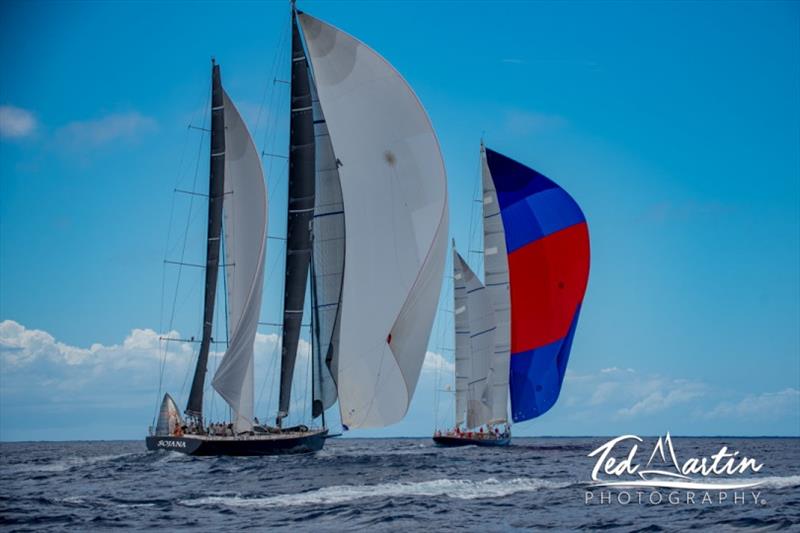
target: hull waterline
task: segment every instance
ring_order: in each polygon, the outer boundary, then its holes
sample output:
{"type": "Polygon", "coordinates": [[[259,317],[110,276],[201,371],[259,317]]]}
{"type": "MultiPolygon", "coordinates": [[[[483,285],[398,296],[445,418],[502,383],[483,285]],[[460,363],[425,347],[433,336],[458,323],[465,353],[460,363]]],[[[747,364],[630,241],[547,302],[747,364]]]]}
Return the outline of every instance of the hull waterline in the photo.
{"type": "Polygon", "coordinates": [[[493,447],[508,446],[510,443],[510,437],[506,437],[494,439],[480,438],[455,437],[451,436],[434,436],[433,440],[436,445],[442,447],[456,447],[473,445],[487,447],[493,447]]]}
{"type": "Polygon", "coordinates": [[[280,434],[265,436],[233,437],[212,437],[189,435],[180,437],[172,436],[146,436],[146,444],[149,451],[173,451],[195,456],[261,456],[311,453],[319,451],[323,448],[328,433],[327,429],[313,432],[280,434]]]}

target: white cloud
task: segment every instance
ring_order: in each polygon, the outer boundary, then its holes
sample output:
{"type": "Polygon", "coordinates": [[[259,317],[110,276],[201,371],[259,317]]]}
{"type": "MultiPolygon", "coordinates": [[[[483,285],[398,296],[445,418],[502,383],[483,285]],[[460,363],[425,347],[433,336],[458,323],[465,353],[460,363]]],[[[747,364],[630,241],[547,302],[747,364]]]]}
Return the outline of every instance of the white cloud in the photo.
{"type": "Polygon", "coordinates": [[[134,141],[138,139],[145,133],[153,131],[158,127],[155,120],[136,111],[129,112],[111,114],[97,119],[82,121],[75,121],[67,124],[56,131],[55,138],[60,145],[79,150],[83,148],[96,148],[115,141],[134,141]]]}
{"type": "MultiPolygon", "coordinates": [[[[158,361],[160,357],[160,337],[180,338],[178,332],[161,335],[150,329],[133,329],[120,345],[93,344],[88,348],[75,347],[58,341],[50,334],[42,330],[28,329],[13,320],[0,321],[0,361],[10,369],[21,368],[39,363],[48,363],[58,365],[92,367],[96,369],[117,369],[139,367],[149,362],[158,361]]],[[[191,355],[192,349],[188,343],[171,342],[171,348],[167,353],[168,363],[180,362],[185,363],[191,355]]]]}
{"type": "Polygon", "coordinates": [[[562,401],[573,408],[573,415],[585,414],[587,418],[601,416],[608,418],[632,419],[666,411],[675,407],[683,409],[708,393],[710,389],[706,384],[698,381],[671,378],[652,374],[641,374],[630,368],[609,367],[592,374],[578,374],[568,371],[565,380],[562,401]]]}
{"type": "Polygon", "coordinates": [[[703,416],[710,419],[719,418],[740,418],[753,419],[757,417],[772,419],[791,413],[800,413],[800,390],[793,388],[789,388],[776,392],[767,392],[759,394],[749,394],[739,402],[721,402],[703,416]]]}
{"type": "Polygon", "coordinates": [[[20,108],[12,106],[0,106],[0,137],[7,138],[22,138],[27,137],[33,134],[37,127],[37,121],[34,115],[30,111],[20,108]]]}
{"type": "Polygon", "coordinates": [[[434,352],[428,351],[425,357],[422,368],[424,372],[441,372],[444,376],[449,376],[453,374],[455,369],[454,363],[445,358],[442,354],[434,352]]]}

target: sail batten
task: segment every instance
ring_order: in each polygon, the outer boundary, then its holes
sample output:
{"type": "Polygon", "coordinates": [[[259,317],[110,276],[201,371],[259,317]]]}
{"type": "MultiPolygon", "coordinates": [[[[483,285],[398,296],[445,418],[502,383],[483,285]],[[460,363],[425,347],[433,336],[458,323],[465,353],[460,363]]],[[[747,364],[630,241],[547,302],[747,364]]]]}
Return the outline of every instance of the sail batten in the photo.
{"type": "Polygon", "coordinates": [[[341,185],[345,233],[345,267],[341,299],[338,362],[335,375],[343,424],[348,427],[380,427],[399,421],[404,416],[418,380],[435,314],[446,251],[447,219],[446,179],[439,145],[426,114],[412,90],[392,66],[364,44],[336,28],[305,14],[297,15],[306,43],[321,108],[325,117],[341,185]]]}

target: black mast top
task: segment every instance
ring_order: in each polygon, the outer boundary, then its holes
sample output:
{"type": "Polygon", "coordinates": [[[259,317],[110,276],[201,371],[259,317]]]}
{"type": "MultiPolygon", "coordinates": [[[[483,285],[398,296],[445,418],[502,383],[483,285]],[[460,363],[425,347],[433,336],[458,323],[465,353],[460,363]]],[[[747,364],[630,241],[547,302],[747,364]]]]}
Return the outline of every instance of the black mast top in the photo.
{"type": "Polygon", "coordinates": [[[288,414],[292,383],[299,340],[311,254],[311,225],[314,213],[315,197],[315,142],[309,68],[294,10],[292,14],[292,58],[289,168],[286,272],[284,302],[279,409],[276,424],[280,427],[282,418],[288,414]]]}
{"type": "Polygon", "coordinates": [[[202,337],[201,344],[186,411],[187,416],[195,418],[202,423],[203,390],[210,346],[219,267],[224,187],[225,138],[224,125],[224,110],[223,93],[219,66],[212,59],[212,84],[209,195],[204,309],[202,337]]]}

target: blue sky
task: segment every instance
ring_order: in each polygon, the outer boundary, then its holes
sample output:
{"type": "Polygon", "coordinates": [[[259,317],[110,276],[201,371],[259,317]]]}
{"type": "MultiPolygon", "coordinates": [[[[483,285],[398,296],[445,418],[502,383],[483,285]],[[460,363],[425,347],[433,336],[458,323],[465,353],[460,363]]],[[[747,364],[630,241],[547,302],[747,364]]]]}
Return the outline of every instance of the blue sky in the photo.
{"type": "MultiPolygon", "coordinates": [[[[577,199],[589,219],[593,268],[561,400],[545,417],[515,427],[516,435],[572,435],[632,433],[800,435],[800,4],[791,2],[598,3],[305,2],[299,6],[365,41],[388,59],[409,80],[429,113],[440,140],[448,172],[452,236],[467,244],[478,168],[478,140],[553,177],[577,199]]],[[[287,89],[271,80],[286,77],[287,3],[66,3],[4,2],[0,14],[0,406],[0,439],[77,438],[139,438],[153,415],[158,374],[157,332],[167,332],[176,273],[161,262],[179,255],[191,199],[172,190],[205,186],[207,139],[187,124],[203,125],[212,55],[221,63],[224,84],[245,115],[259,147],[285,152],[287,89]],[[167,300],[162,306],[162,275],[166,270],[167,300]]],[[[445,319],[437,321],[418,390],[406,421],[389,428],[354,435],[426,435],[450,416],[448,394],[435,394],[442,348],[452,344],[445,319]]],[[[199,330],[199,273],[184,270],[172,328],[187,337],[199,330]]],[[[260,412],[269,412],[269,378],[274,332],[265,327],[258,342],[260,412]]],[[[279,245],[270,241],[263,321],[278,317],[279,245]]],[[[166,383],[179,397],[192,349],[181,345],[168,365],[166,383]]],[[[200,203],[192,203],[185,260],[202,260],[200,203]]],[[[285,163],[264,159],[272,203],[285,201],[285,163]]],[[[269,233],[279,235],[286,225],[279,207],[272,207],[269,233]]]]}

